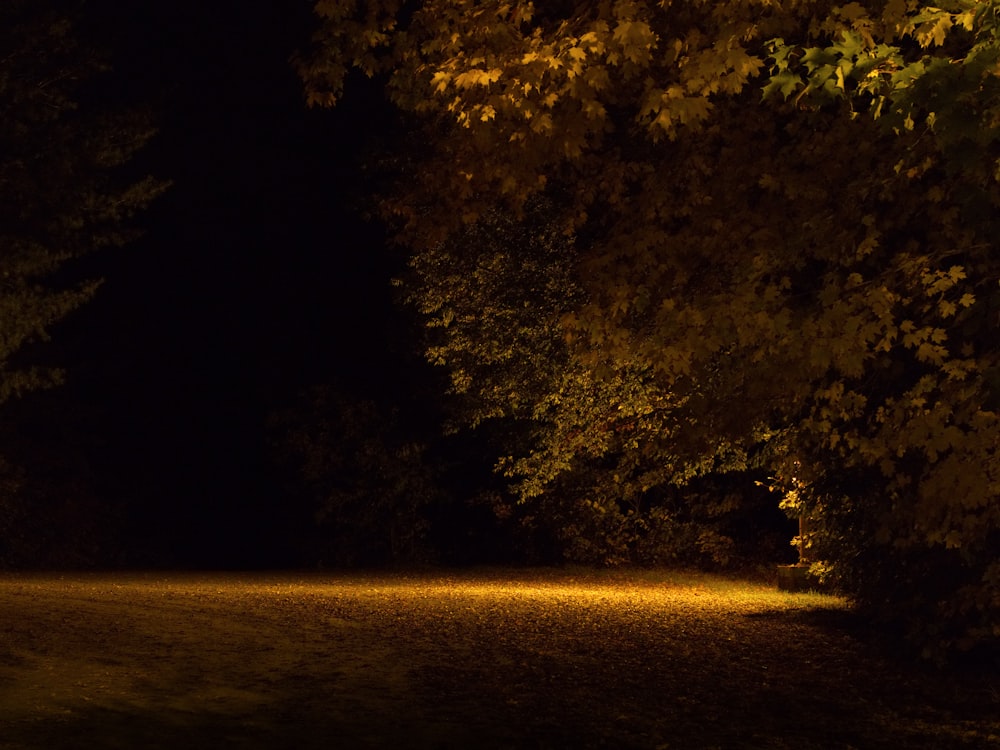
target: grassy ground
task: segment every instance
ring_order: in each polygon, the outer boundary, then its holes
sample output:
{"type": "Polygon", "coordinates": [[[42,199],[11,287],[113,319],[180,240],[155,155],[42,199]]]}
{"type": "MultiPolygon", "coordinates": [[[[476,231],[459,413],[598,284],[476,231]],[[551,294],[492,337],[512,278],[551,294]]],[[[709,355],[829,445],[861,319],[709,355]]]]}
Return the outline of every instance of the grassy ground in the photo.
{"type": "Polygon", "coordinates": [[[606,574],[566,571],[496,571],[463,574],[375,575],[89,575],[0,577],[0,748],[53,748],[525,748],[1000,748],[1000,684],[990,676],[942,676],[893,660],[851,636],[841,600],[817,594],[784,594],[769,586],[703,575],[674,573],[606,574]]]}

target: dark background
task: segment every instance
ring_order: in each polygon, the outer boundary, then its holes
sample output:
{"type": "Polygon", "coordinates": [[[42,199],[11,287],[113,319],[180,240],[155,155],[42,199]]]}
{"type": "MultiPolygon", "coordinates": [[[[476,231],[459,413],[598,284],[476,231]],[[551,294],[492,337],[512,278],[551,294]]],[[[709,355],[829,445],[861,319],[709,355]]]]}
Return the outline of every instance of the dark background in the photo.
{"type": "Polygon", "coordinates": [[[268,414],[289,404],[305,385],[334,382],[360,397],[391,394],[405,401],[415,361],[391,299],[390,277],[400,268],[376,226],[361,219],[367,187],[359,158],[392,128],[391,116],[372,85],[352,80],[343,105],[332,111],[309,110],[289,57],[309,43],[312,3],[283,0],[172,0],[164,4],[98,0],[87,5],[82,35],[110,52],[113,71],[99,80],[92,96],[113,105],[152,107],[160,132],[130,168],[174,183],[139,222],[146,236],[124,248],[91,257],[73,273],[106,279],[96,298],[53,331],[53,341],[30,355],[67,369],[68,382],[60,389],[32,395],[7,409],[6,430],[13,435],[15,458],[48,482],[47,493],[74,500],[54,509],[52,545],[62,545],[54,525],[105,525],[106,529],[80,529],[122,549],[96,553],[124,563],[233,567],[282,564],[289,558],[289,541],[277,532],[284,514],[282,490],[269,456],[268,414]]]}
{"type": "MultiPolygon", "coordinates": [[[[488,430],[443,438],[444,374],[427,366],[420,353],[419,320],[395,302],[391,281],[406,265],[377,222],[363,219],[382,180],[379,155],[414,148],[398,115],[384,102],[378,82],[352,77],[342,101],[332,110],[309,109],[290,58],[307,47],[314,25],[311,0],[174,0],[164,3],[64,0],[85,10],[78,32],[85,44],[109,51],[112,70],[87,88],[85,105],[100,109],[149,108],[160,132],[127,169],[132,180],[149,174],[173,184],[137,221],[145,236],[123,248],[97,253],[70,267],[60,281],[104,278],[97,297],[54,328],[52,341],[25,352],[27,361],[66,369],[66,385],[7,402],[0,414],[0,457],[26,472],[16,504],[0,502],[0,564],[38,568],[141,567],[246,569],[420,561],[453,564],[557,561],[562,558],[546,524],[524,526],[518,508],[498,519],[492,509],[506,488],[491,470],[497,454],[488,430]],[[330,461],[319,483],[287,460],[288,434],[297,439],[305,429],[326,435],[317,450],[330,461]],[[426,550],[386,550],[406,530],[426,530],[426,550]],[[333,518],[319,519],[333,491],[356,496],[333,518]]],[[[733,531],[751,550],[795,555],[786,542],[795,532],[768,496],[732,520],[733,531]]]]}

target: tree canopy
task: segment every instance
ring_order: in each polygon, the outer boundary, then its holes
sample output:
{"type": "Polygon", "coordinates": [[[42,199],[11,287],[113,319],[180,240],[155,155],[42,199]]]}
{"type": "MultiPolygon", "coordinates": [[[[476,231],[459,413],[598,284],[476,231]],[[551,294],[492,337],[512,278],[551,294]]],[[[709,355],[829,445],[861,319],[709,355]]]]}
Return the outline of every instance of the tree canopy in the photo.
{"type": "Polygon", "coordinates": [[[388,95],[420,131],[424,152],[381,202],[424,276],[433,277],[443,247],[481,258],[482,236],[498,214],[526,228],[503,241],[512,261],[457,275],[448,269],[417,293],[432,325],[452,331],[429,355],[454,371],[459,389],[476,396],[471,421],[515,412],[534,423],[531,439],[513,446],[501,465],[520,482],[522,502],[554,495],[650,519],[663,507],[666,488],[720,473],[765,469],[791,512],[813,518],[811,539],[819,568],[874,614],[903,623],[929,651],[994,642],[1000,635],[1000,462],[997,440],[1000,367],[998,343],[997,177],[998,3],[958,0],[943,9],[912,0],[830,2],[597,0],[569,3],[319,0],[316,46],[299,64],[312,105],[334,105],[350,67],[384,79],[388,95]],[[450,316],[456,300],[479,297],[494,284],[481,316],[450,316]],[[537,254],[545,232],[565,238],[557,253],[537,254]],[[519,263],[539,276],[529,288],[511,270],[519,263]],[[545,200],[546,229],[532,225],[531,210],[545,200]],[[554,285],[567,292],[546,302],[540,292],[554,285]],[[498,383],[497,363],[515,363],[498,383]]]}
{"type": "Polygon", "coordinates": [[[0,400],[52,381],[58,373],[37,369],[16,358],[29,343],[47,340],[51,325],[91,297],[97,286],[96,280],[70,285],[53,279],[72,260],[101,247],[124,242],[132,235],[127,220],[163,190],[164,185],[151,179],[128,180],[119,171],[154,132],[147,118],[134,112],[116,111],[94,103],[93,78],[107,67],[97,52],[81,43],[74,32],[71,13],[60,3],[11,0],[0,7],[0,256],[0,400]]]}

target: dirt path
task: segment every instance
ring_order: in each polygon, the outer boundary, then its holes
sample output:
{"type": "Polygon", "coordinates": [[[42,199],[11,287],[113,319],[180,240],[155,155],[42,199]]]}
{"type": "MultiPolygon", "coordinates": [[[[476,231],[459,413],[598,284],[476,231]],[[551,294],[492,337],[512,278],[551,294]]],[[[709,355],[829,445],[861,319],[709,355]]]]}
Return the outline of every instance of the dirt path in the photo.
{"type": "Polygon", "coordinates": [[[779,594],[770,587],[695,575],[610,575],[510,571],[458,576],[181,575],[15,576],[0,578],[0,748],[560,748],[1000,748],[1000,686],[988,679],[943,678],[885,660],[829,622],[842,618],[842,603],[828,596],[779,594]]]}

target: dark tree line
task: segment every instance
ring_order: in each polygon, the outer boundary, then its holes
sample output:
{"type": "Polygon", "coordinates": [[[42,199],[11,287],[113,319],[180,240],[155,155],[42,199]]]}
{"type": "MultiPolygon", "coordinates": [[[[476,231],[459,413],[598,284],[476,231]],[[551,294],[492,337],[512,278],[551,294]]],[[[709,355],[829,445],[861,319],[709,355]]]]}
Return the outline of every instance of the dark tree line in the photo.
{"type": "MultiPolygon", "coordinates": [[[[155,132],[148,116],[140,111],[105,105],[99,83],[107,67],[104,56],[78,34],[80,6],[72,2],[12,0],[0,6],[0,404],[61,383],[64,375],[57,363],[47,362],[43,346],[55,326],[96,294],[101,282],[82,262],[84,258],[131,240],[137,231],[134,219],[166,186],[164,182],[127,174],[128,164],[155,132]]],[[[0,560],[25,564],[71,564],[92,559],[111,532],[100,502],[89,487],[86,461],[79,455],[57,455],[35,435],[20,430],[31,421],[15,414],[24,404],[8,404],[0,428],[5,453],[0,460],[0,560]],[[52,459],[43,474],[30,474],[25,466],[40,454],[52,459]],[[66,538],[77,539],[78,545],[64,543],[66,538]]]]}

